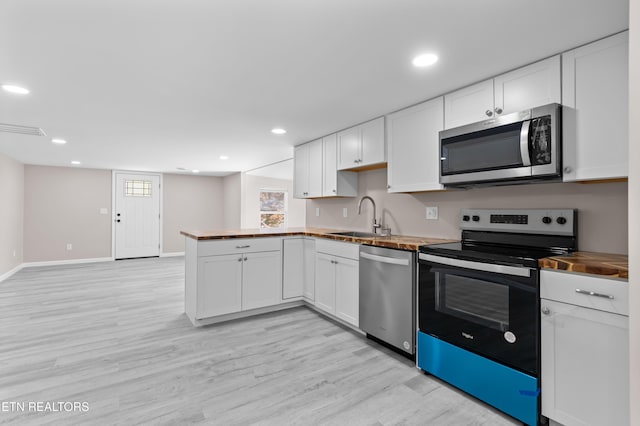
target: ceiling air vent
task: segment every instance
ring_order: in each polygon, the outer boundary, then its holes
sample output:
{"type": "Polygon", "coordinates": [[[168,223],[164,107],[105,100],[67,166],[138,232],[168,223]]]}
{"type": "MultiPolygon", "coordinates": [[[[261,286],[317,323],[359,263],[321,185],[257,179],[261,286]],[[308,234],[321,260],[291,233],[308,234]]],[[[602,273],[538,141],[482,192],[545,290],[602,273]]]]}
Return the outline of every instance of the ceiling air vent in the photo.
{"type": "Polygon", "coordinates": [[[36,127],[23,126],[19,125],[7,124],[0,123],[0,132],[16,133],[21,134],[31,135],[38,136],[46,136],[45,132],[41,129],[36,127]]]}

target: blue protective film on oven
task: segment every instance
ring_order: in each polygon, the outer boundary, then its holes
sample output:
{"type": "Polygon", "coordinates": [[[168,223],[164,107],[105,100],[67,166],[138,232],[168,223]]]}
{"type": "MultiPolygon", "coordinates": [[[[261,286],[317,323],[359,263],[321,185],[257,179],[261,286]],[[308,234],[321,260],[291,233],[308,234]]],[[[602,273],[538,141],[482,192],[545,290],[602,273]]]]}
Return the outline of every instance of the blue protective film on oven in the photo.
{"type": "Polygon", "coordinates": [[[417,363],[418,367],[495,407],[528,425],[537,425],[539,409],[539,390],[538,379],[480,356],[424,333],[418,331],[417,342],[417,363]]]}

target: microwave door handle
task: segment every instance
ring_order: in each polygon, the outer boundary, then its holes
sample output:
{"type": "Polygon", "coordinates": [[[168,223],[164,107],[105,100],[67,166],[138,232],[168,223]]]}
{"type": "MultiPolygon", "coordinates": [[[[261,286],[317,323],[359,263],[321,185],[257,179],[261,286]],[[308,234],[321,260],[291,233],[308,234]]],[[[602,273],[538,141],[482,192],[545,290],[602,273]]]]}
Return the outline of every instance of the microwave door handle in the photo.
{"type": "Polygon", "coordinates": [[[531,120],[525,120],[522,124],[520,135],[520,149],[523,166],[531,166],[531,162],[529,150],[529,135],[531,120]]]}

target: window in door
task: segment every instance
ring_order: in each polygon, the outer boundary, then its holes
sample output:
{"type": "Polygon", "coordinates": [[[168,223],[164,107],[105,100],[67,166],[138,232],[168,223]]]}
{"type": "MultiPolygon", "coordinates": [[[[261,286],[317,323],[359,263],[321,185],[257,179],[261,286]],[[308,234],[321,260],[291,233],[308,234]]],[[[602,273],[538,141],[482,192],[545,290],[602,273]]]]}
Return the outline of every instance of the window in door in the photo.
{"type": "Polygon", "coordinates": [[[260,228],[274,228],[272,229],[285,228],[287,225],[287,191],[274,189],[262,189],[259,194],[260,210],[260,228]]]}

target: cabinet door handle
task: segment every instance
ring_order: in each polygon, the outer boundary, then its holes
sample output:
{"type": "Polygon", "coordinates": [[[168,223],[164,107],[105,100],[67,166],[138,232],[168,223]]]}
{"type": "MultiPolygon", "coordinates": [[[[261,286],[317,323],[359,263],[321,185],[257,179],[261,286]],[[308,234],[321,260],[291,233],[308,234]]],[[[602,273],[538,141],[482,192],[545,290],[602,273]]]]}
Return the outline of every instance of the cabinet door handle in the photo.
{"type": "Polygon", "coordinates": [[[504,111],[501,108],[497,107],[495,108],[495,112],[496,114],[500,114],[504,111]]]}
{"type": "Polygon", "coordinates": [[[571,173],[573,171],[571,167],[569,166],[565,166],[567,167],[564,167],[563,171],[566,173],[571,173]]]}
{"type": "Polygon", "coordinates": [[[248,248],[251,246],[249,245],[237,245],[236,247],[237,249],[248,248]]]}
{"type": "Polygon", "coordinates": [[[492,111],[488,109],[488,110],[485,111],[485,114],[489,117],[490,117],[494,114],[493,113],[492,111]]]}
{"type": "Polygon", "coordinates": [[[549,315],[551,311],[550,310],[548,307],[543,307],[542,309],[542,313],[545,315],[549,315]]]}
{"type": "Polygon", "coordinates": [[[245,256],[243,260],[246,261],[249,259],[246,257],[245,256]]]}
{"type": "Polygon", "coordinates": [[[242,257],[240,257],[239,259],[238,257],[238,262],[241,262],[242,261],[242,257]]]}
{"type": "Polygon", "coordinates": [[[586,290],[584,290],[576,288],[574,292],[578,293],[592,296],[605,298],[613,300],[615,296],[604,294],[598,293],[586,290]]]}

